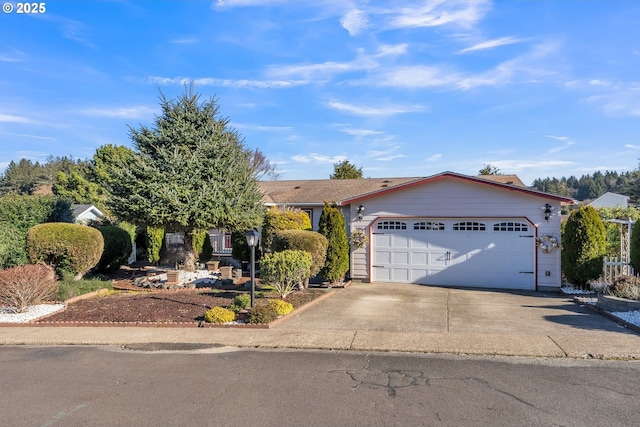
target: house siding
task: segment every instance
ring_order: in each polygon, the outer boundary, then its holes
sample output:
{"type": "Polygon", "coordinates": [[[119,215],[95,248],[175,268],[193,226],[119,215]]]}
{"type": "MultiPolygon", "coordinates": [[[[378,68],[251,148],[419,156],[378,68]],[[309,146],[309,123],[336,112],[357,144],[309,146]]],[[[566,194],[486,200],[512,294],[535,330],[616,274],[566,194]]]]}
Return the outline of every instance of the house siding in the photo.
{"type": "MultiPolygon", "coordinates": [[[[350,216],[355,219],[349,226],[367,230],[371,241],[370,224],[379,217],[397,217],[484,218],[525,218],[533,225],[536,238],[547,234],[560,238],[560,202],[554,199],[492,186],[449,178],[366,199],[350,206],[350,216]],[[542,207],[547,202],[555,208],[549,222],[545,221],[542,207]],[[365,214],[362,220],[358,220],[356,211],[359,204],[365,206],[365,214]]],[[[559,288],[561,284],[560,251],[556,250],[547,255],[536,249],[536,275],[538,288],[544,287],[559,288]]],[[[369,280],[370,244],[366,248],[353,251],[351,270],[352,278],[369,280]]]]}

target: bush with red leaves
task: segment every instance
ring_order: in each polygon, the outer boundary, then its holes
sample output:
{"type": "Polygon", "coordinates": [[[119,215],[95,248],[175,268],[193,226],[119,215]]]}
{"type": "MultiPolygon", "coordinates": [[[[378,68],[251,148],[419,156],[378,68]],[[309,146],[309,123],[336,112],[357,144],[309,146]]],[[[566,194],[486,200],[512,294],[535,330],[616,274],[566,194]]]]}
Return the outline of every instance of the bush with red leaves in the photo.
{"type": "Polygon", "coordinates": [[[24,312],[28,306],[38,304],[46,301],[52,297],[58,291],[58,284],[54,271],[51,267],[40,264],[31,264],[18,266],[0,271],[0,305],[10,309],[15,312],[24,312]]]}

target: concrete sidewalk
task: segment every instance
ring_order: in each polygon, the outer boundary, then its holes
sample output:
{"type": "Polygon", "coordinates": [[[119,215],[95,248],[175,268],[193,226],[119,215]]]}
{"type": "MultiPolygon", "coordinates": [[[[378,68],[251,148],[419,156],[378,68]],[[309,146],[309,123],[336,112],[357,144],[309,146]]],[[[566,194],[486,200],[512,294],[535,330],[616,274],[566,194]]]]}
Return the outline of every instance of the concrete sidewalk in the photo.
{"type": "Polygon", "coordinates": [[[304,311],[291,317],[273,329],[115,327],[0,327],[0,345],[120,345],[150,343],[214,344],[233,347],[384,351],[486,355],[620,359],[640,359],[640,335],[561,296],[541,293],[439,288],[404,284],[353,284],[350,288],[338,290],[335,295],[304,311]]]}

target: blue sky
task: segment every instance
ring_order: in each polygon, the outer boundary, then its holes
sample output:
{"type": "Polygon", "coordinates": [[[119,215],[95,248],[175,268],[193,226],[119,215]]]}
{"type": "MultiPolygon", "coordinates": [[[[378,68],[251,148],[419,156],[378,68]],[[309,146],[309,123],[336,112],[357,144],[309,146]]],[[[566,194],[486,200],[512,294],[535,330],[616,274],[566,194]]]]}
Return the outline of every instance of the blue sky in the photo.
{"type": "Polygon", "coordinates": [[[640,1],[530,0],[439,0],[363,1],[359,0],[83,1],[48,0],[43,14],[0,14],[0,169],[21,158],[43,161],[48,155],[88,158],[103,144],[130,145],[128,126],[151,125],[158,108],[159,89],[170,99],[184,91],[184,83],[193,80],[204,98],[217,96],[221,112],[244,137],[248,147],[261,149],[279,168],[282,179],[328,178],[336,162],[346,159],[363,168],[365,177],[426,176],[446,171],[475,175],[484,164],[492,164],[505,173],[517,173],[527,185],[537,178],[590,174],[597,170],[637,170],[640,146],[640,1]]]}

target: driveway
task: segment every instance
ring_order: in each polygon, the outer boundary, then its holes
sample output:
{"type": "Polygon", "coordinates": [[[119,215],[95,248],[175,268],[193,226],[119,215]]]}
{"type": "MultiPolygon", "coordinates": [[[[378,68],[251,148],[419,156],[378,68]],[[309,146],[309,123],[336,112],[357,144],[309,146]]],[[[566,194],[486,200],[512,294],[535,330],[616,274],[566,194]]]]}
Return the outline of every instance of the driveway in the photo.
{"type": "Polygon", "coordinates": [[[313,325],[313,329],[334,329],[437,333],[465,333],[556,334],[560,333],[573,334],[579,331],[601,331],[636,334],[610,320],[574,303],[570,298],[552,293],[475,289],[448,288],[419,285],[387,283],[355,283],[313,308],[282,324],[279,329],[298,329],[313,325]]]}

